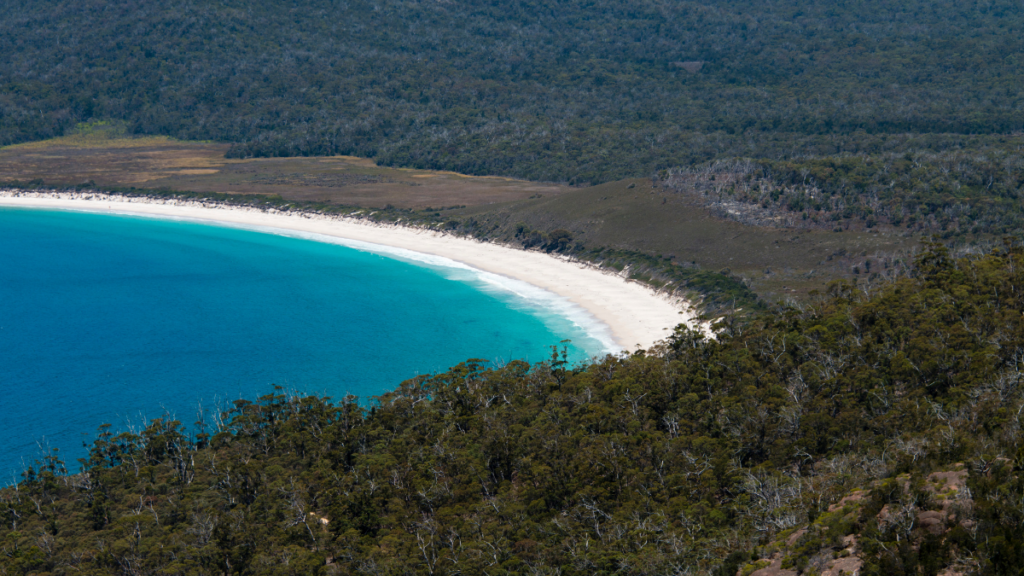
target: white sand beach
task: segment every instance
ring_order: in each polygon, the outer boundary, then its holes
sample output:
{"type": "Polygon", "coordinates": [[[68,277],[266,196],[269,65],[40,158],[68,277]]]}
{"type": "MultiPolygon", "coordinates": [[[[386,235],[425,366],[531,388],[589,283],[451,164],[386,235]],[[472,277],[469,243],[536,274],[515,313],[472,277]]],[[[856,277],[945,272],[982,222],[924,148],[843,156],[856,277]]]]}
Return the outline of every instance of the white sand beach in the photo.
{"type": "Polygon", "coordinates": [[[86,192],[56,192],[52,193],[0,190],[0,206],[8,206],[140,215],[228,224],[257,229],[271,229],[321,235],[413,251],[449,259],[477,269],[524,282],[563,297],[580,307],[609,328],[615,342],[622,350],[633,351],[638,347],[646,349],[669,335],[677,324],[699,325],[685,300],[668,298],[640,284],[577,262],[543,253],[517,249],[410,227],[373,224],[360,219],[231,206],[210,202],[125,197],[86,192]]]}

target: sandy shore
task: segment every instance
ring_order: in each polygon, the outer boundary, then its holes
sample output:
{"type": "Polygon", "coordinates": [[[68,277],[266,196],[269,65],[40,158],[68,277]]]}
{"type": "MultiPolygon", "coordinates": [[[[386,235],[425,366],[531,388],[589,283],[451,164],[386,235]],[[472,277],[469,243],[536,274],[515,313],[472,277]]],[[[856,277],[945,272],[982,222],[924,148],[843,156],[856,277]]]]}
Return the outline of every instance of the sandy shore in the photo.
{"type": "Polygon", "coordinates": [[[568,299],[608,327],[611,338],[620,349],[631,351],[638,347],[647,348],[670,334],[676,324],[697,325],[686,301],[669,299],[642,285],[579,263],[542,253],[526,251],[408,227],[376,225],[358,219],[230,206],[214,203],[168,199],[131,198],[93,193],[0,191],[0,206],[11,206],[146,215],[164,218],[226,223],[251,228],[275,229],[303,234],[314,234],[402,249],[449,259],[480,270],[527,283],[568,299]]]}

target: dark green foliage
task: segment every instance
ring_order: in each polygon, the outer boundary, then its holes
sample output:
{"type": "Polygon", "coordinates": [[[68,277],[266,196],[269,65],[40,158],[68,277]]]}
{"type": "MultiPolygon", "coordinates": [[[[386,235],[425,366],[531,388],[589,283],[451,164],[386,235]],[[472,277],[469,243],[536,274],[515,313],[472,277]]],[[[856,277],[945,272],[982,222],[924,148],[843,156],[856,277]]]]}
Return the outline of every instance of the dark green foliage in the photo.
{"type": "Polygon", "coordinates": [[[414,378],[363,408],[351,397],[333,404],[317,397],[290,397],[276,391],[253,402],[237,400],[209,436],[202,426],[190,434],[177,422],[159,418],[141,432],[115,434],[103,426],[81,474],[63,475],[56,453],[39,463],[20,485],[0,490],[0,574],[82,573],[407,574],[663,574],[693,570],[731,575],[751,559],[751,551],[813,518],[818,527],[796,543],[786,566],[816,570],[855,533],[866,574],[933,574],[952,562],[968,562],[989,574],[1017,573],[1024,547],[1024,482],[1014,462],[1022,454],[1020,364],[1024,354],[1024,253],[1016,248],[966,260],[935,247],[919,259],[915,273],[867,294],[851,283],[834,283],[829,294],[803,310],[784,310],[721,326],[717,341],[682,328],[660,349],[569,367],[555,349],[550,362],[531,366],[519,361],[493,369],[472,360],[441,374],[414,378]],[[940,506],[925,488],[925,475],[966,462],[971,497],[955,507],[958,520],[935,536],[901,517],[940,506]],[[854,512],[827,509],[855,487],[868,494],[854,512]]]}
{"type": "Polygon", "coordinates": [[[836,229],[886,227],[939,235],[944,238],[985,235],[1018,234],[1024,223],[1024,138],[1016,136],[993,138],[969,138],[930,150],[935,143],[923,138],[873,153],[835,155],[783,160],[737,160],[669,170],[661,174],[669,188],[691,196],[720,215],[751,224],[782,225],[801,228],[836,229]]]}
{"type": "Polygon", "coordinates": [[[1024,13],[1019,2],[964,3],[945,0],[831,2],[621,2],[432,2],[303,0],[299,2],[118,2],[30,0],[0,5],[0,144],[53,137],[93,118],[126,120],[131,132],[234,142],[233,156],[352,154],[375,158],[385,164],[582,183],[607,181],[720,157],[795,158],[805,154],[868,153],[890,134],[931,134],[948,146],[960,140],[960,134],[1008,134],[1024,128],[1021,96],[1024,13]]]}

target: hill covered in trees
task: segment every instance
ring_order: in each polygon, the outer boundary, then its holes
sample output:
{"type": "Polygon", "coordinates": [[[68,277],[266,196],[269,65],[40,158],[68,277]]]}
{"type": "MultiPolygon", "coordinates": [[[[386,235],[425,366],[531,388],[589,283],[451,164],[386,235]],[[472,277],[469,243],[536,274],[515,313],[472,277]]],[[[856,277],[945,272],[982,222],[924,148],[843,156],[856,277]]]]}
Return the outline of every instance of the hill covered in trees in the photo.
{"type": "MultiPolygon", "coordinates": [[[[1021,360],[1024,356],[1024,251],[1011,243],[991,253],[955,256],[935,246],[912,264],[887,255],[883,273],[870,268],[867,249],[848,258],[845,248],[821,259],[865,272],[860,283],[837,282],[799,306],[724,320],[715,341],[681,329],[663,347],[571,367],[555,351],[548,363],[487,366],[475,361],[409,381],[373,400],[295,397],[278,390],[187,426],[169,416],[125,433],[102,426],[88,459],[76,466],[48,453],[0,496],[0,574],[738,574],[839,574],[1019,573],[1024,540],[1021,360]]],[[[199,3],[29,0],[0,4],[0,145],[51,138],[93,120],[112,120],[129,133],[231,143],[231,158],[347,154],[403,166],[583,184],[654,175],[654,180],[542,200],[500,213],[430,209],[411,214],[429,224],[562,252],[575,250],[613,266],[644,263],[641,279],[741,293],[736,281],[671,263],[689,259],[675,249],[581,243],[592,231],[570,218],[580,203],[613,214],[643,202],[666,214],[674,201],[692,202],[720,216],[756,226],[970,236],[1018,233],[1021,228],[1024,12],[1019,2],[761,2],[427,2],[388,0],[320,0],[199,3]]],[[[411,211],[388,208],[388,217],[410,218],[411,211]]]]}
{"type": "Polygon", "coordinates": [[[838,154],[778,160],[727,159],[661,171],[660,177],[665,186],[691,199],[721,217],[759,226],[833,230],[881,228],[919,234],[935,234],[947,239],[1020,233],[1024,216],[1024,138],[1018,135],[986,139],[964,137],[959,145],[938,152],[895,146],[884,152],[856,154],[838,154]]]}
{"type": "Polygon", "coordinates": [[[937,153],[961,147],[967,133],[983,140],[1024,130],[1024,109],[1019,88],[1024,82],[1024,12],[1019,2],[887,1],[826,2],[762,1],[430,2],[395,0],[302,0],[298,2],[125,2],[31,0],[0,5],[0,145],[52,137],[91,119],[124,120],[133,133],[233,142],[232,156],[352,154],[387,164],[578,183],[596,183],[719,158],[749,157],[779,160],[806,155],[877,154],[893,150],[937,153]]]}
{"type": "Polygon", "coordinates": [[[959,573],[1016,574],[1024,558],[1024,507],[1021,364],[1024,353],[1024,250],[1010,245],[988,254],[957,257],[935,247],[918,258],[909,274],[871,288],[839,281],[810,304],[721,325],[716,341],[681,328],[661,348],[569,366],[555,351],[548,363],[487,367],[471,360],[444,373],[412,379],[368,404],[271,393],[253,402],[239,401],[222,415],[204,416],[190,429],[168,418],[152,421],[145,430],[117,432],[103,426],[80,473],[68,474],[56,451],[40,460],[19,485],[0,490],[0,573],[9,574],[751,574],[763,568],[785,573],[935,574],[947,567],[959,573]]]}

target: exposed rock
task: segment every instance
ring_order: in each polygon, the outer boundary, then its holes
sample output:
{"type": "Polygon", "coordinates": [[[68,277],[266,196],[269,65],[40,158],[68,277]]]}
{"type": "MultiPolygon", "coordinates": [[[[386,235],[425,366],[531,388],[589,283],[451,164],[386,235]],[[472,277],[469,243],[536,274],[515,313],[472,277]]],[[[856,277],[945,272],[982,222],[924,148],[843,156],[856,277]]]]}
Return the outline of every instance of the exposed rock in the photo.
{"type": "Polygon", "coordinates": [[[924,511],[918,513],[917,520],[919,525],[925,529],[930,533],[934,535],[939,535],[944,531],[947,516],[944,512],[938,511],[924,511]]]}
{"type": "Polygon", "coordinates": [[[856,503],[862,500],[865,496],[865,492],[859,489],[853,491],[853,492],[828,508],[828,512],[835,512],[847,505],[856,503]]]}
{"type": "Polygon", "coordinates": [[[821,576],[848,576],[857,575],[863,566],[863,561],[855,555],[836,559],[831,562],[829,567],[821,573],[821,576]]]}

